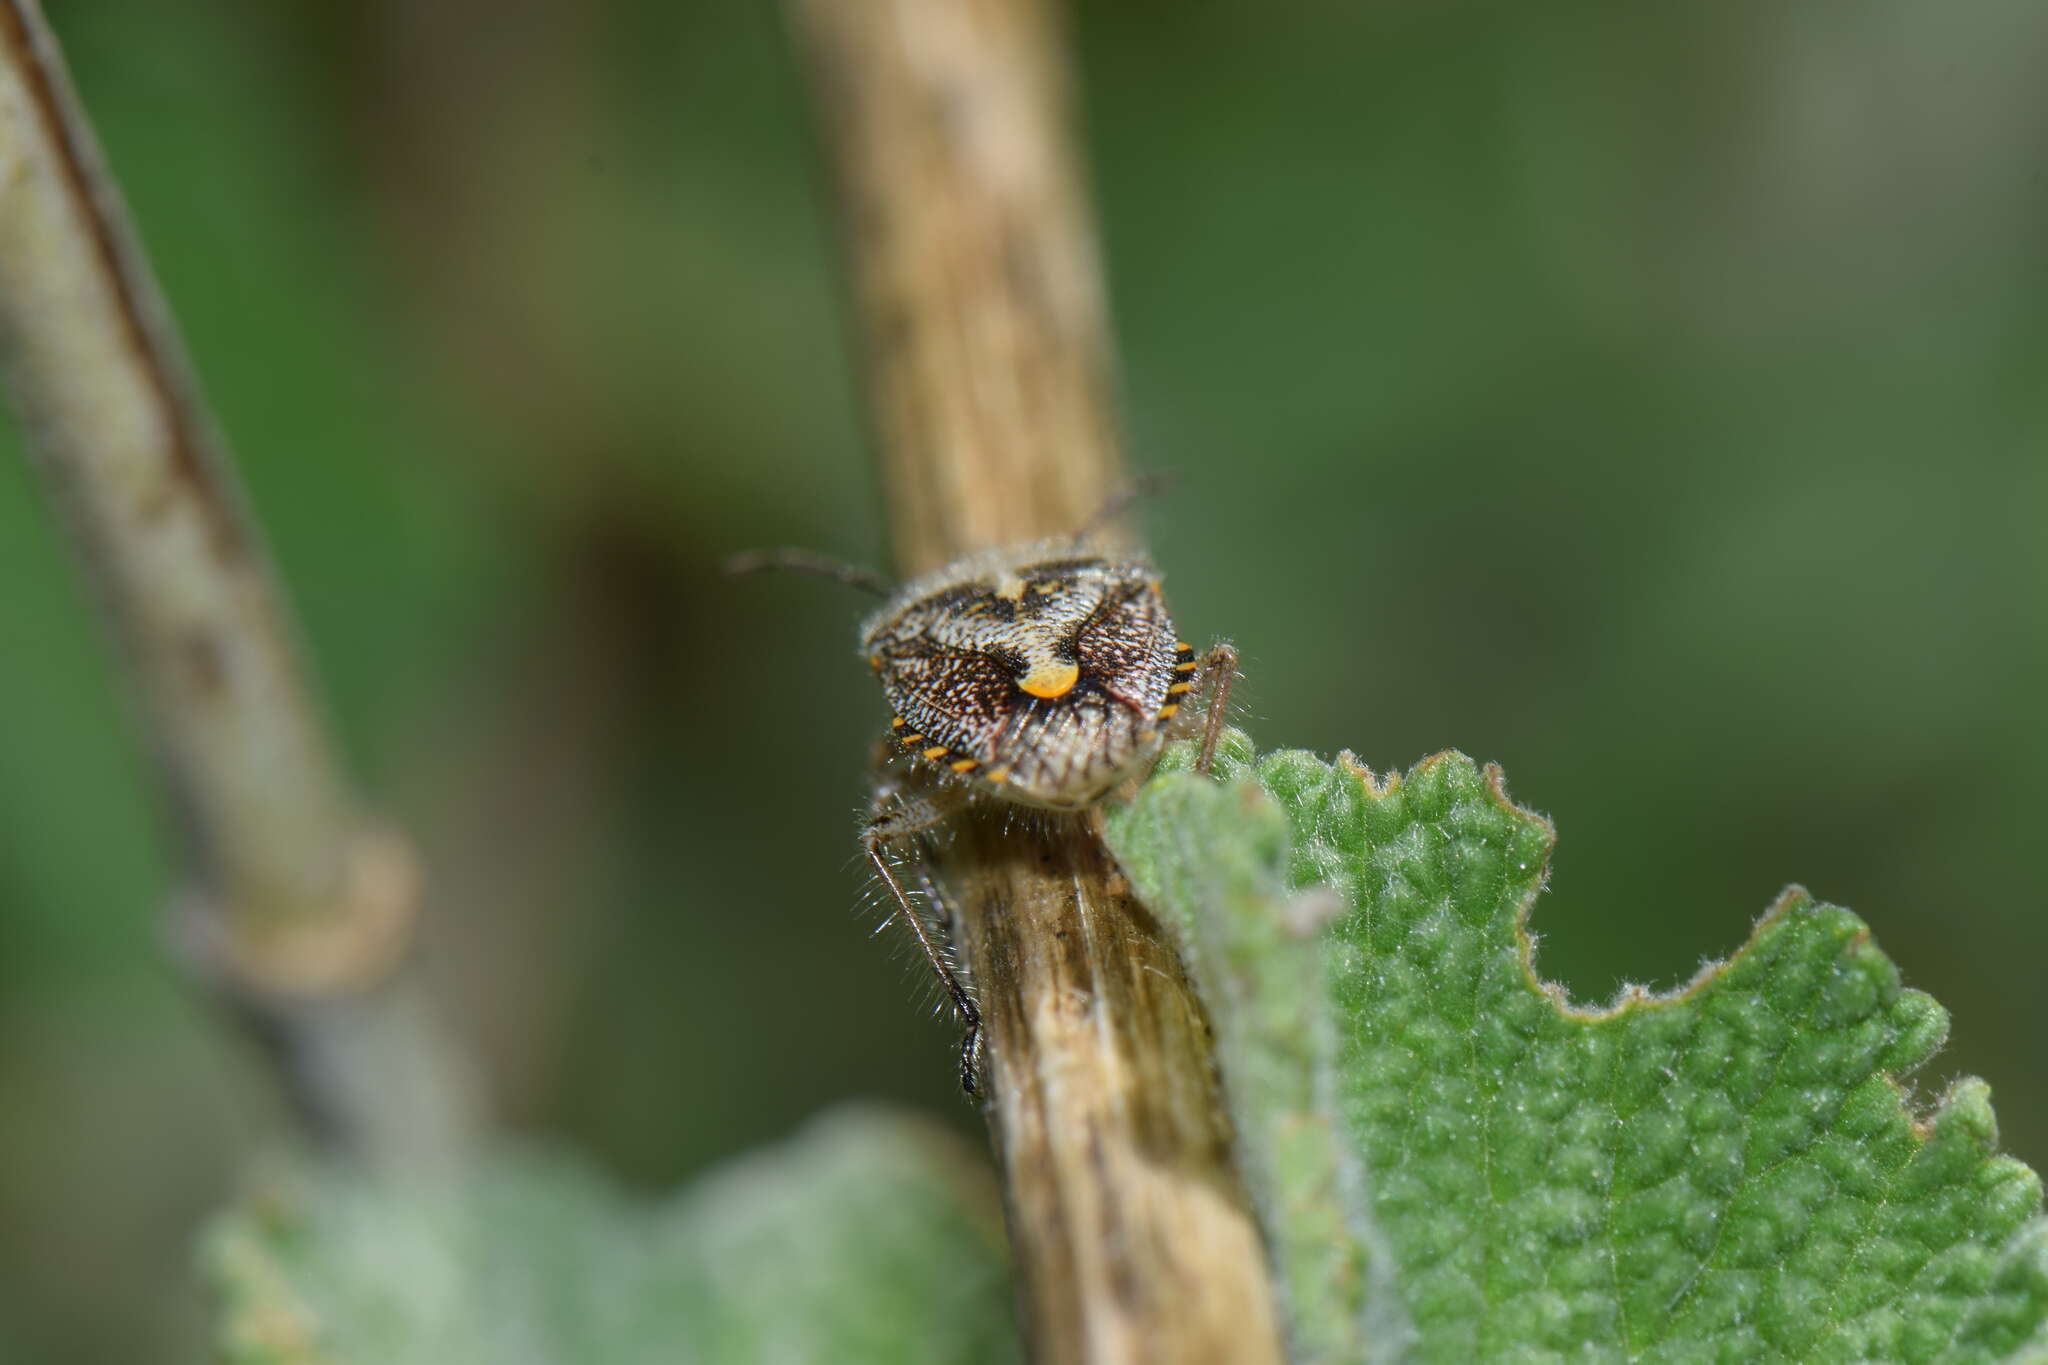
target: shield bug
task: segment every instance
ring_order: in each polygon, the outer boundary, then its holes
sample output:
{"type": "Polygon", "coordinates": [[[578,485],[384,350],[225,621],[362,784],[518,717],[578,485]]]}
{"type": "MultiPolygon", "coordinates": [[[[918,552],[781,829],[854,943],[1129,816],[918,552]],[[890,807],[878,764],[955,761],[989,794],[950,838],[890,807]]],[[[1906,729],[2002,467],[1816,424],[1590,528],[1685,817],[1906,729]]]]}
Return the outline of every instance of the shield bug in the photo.
{"type": "MultiPolygon", "coordinates": [[[[1196,767],[1206,772],[1213,756],[1237,655],[1227,643],[1199,655],[1174,632],[1156,569],[1142,557],[1090,553],[1084,535],[971,555],[897,589],[861,627],[861,649],[893,712],[861,848],[962,1019],[961,1080],[975,1094],[981,1017],[937,933],[912,901],[887,854],[902,841],[938,828],[969,801],[994,801],[1050,811],[1084,811],[1145,775],[1169,739],[1194,727],[1190,701],[1199,689],[1208,695],[1196,767]]],[[[735,572],[776,566],[827,576],[871,591],[886,592],[877,576],[792,551],[743,556],[730,566],[735,572]]],[[[936,890],[920,865],[914,873],[929,902],[937,904],[936,890]]]]}

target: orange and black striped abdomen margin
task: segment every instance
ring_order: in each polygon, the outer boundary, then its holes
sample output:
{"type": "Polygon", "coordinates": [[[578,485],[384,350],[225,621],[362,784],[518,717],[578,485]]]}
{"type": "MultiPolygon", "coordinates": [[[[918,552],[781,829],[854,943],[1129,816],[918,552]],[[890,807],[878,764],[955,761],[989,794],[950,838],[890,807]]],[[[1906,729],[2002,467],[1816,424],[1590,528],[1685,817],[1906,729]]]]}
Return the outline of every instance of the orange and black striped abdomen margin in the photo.
{"type": "Polygon", "coordinates": [[[1172,671],[1174,680],[1167,689],[1167,700],[1158,712],[1157,722],[1162,724],[1175,716],[1185,697],[1194,687],[1194,675],[1199,666],[1193,648],[1186,641],[1177,641],[1175,662],[1172,671]]]}

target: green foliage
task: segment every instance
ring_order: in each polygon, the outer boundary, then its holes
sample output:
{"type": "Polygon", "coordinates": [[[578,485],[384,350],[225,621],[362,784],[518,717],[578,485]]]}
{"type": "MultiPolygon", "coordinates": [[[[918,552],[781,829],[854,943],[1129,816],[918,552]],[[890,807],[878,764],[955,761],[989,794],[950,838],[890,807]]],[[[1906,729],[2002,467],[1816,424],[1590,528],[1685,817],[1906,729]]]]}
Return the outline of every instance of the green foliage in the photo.
{"type": "Polygon", "coordinates": [[[1144,896],[1180,920],[1218,1031],[1224,1072],[1301,1356],[1316,1360],[1984,1361],[2048,1356],[2048,1235],[2034,1173],[1998,1155],[1986,1086],[1963,1079],[1920,1115],[1896,1078],[1926,1061],[1946,1035],[1946,1014],[1927,995],[1907,989],[1854,915],[1788,890],[1737,954],[1666,997],[1629,988],[1609,1010],[1581,1009],[1534,975],[1526,916],[1545,879],[1552,827],[1505,798],[1497,771],[1446,753],[1381,782],[1354,764],[1283,751],[1256,761],[1234,735],[1217,783],[1166,772],[1111,821],[1111,842],[1144,896]]]}
{"type": "MultiPolygon", "coordinates": [[[[1946,1037],[1946,1014],[1929,996],[1907,989],[1854,915],[1787,891],[1737,954],[1664,997],[1631,987],[1608,1009],[1584,1009],[1535,976],[1527,916],[1546,875],[1552,828],[1505,798],[1498,772],[1445,753],[1389,779],[1293,751],[1259,758],[1233,733],[1219,754],[1220,783],[1188,775],[1184,749],[1109,825],[1111,844],[1146,900],[1178,922],[1216,1028],[1224,1076],[1299,1360],[1785,1362],[2048,1360],[2048,1233],[2033,1172],[1999,1155],[1986,1086],[1966,1078],[1923,1111],[1900,1082],[1946,1037]]],[[[234,1365],[466,1362],[1003,1362],[1018,1357],[996,1201],[984,1170],[944,1134],[906,1120],[858,1112],[828,1118],[785,1146],[714,1172],[667,1207],[643,1211],[564,1159],[505,1154],[450,1192],[396,1192],[335,1171],[297,1171],[263,1183],[209,1238],[208,1267],[225,1303],[224,1355],[234,1365]]]]}
{"type": "Polygon", "coordinates": [[[984,1164],[954,1136],[920,1121],[867,1111],[837,1111],[780,1147],[727,1164],[660,1208],[640,1209],[581,1166],[560,1157],[506,1152],[450,1190],[399,1190],[331,1169],[297,1169],[261,1182],[208,1236],[205,1265],[222,1303],[222,1356],[231,1365],[719,1365],[774,1361],[798,1365],[997,1365],[1018,1358],[997,1196],[984,1164]]]}

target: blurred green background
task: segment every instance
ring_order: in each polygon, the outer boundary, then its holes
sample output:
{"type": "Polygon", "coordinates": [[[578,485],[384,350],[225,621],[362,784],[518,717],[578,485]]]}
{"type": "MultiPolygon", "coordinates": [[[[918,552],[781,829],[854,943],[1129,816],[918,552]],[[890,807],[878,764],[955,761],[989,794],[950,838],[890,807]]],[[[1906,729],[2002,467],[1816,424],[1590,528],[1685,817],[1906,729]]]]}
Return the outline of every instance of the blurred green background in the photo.
{"type": "MultiPolygon", "coordinates": [[[[1856,908],[1906,973],[1956,1012],[1955,1036],[1920,1088],[1972,1071],[1993,1082],[2010,1150],[2048,1163],[2044,892],[2048,559],[2048,253],[2048,10],[2017,0],[1543,4],[1202,0],[1084,5],[1074,25],[1136,464],[1182,474],[1147,516],[1185,634],[1234,637],[1246,660],[1240,718],[1266,746],[1349,747],[1381,769],[1450,745],[1505,764],[1513,792],[1561,827],[1540,966],[1590,1000],[1629,980],[1668,986],[1734,945],[1785,881],[1856,908]]],[[[885,554],[803,93],[774,8],[754,2],[45,0],[245,473],[359,772],[425,845],[435,883],[429,958],[452,1021],[484,1060],[505,1122],[574,1141],[635,1185],[660,1188],[844,1095],[885,1096],[975,1123],[951,1088],[951,1037],[899,943],[876,940],[852,853],[864,757],[884,713],[851,646],[863,602],[825,584],[716,577],[729,550],[789,542],[876,564],[885,554]]],[[[172,882],[131,727],[85,598],[9,432],[0,438],[0,1360],[189,1362],[202,1350],[187,1244],[278,1116],[245,1049],[167,967],[154,924],[172,882]]]]}

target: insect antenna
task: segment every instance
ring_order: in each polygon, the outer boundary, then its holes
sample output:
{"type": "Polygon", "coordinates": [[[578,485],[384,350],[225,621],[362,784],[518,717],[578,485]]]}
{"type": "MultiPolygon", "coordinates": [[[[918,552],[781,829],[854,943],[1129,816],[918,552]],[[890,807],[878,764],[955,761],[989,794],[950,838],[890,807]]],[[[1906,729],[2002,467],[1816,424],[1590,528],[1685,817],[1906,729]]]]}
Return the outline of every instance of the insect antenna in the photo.
{"type": "Polygon", "coordinates": [[[895,587],[879,573],[799,548],[773,548],[744,551],[725,560],[722,571],[730,577],[774,570],[784,571],[831,580],[880,597],[888,597],[895,587]]]}
{"type": "Polygon", "coordinates": [[[1151,470],[1134,475],[1125,487],[1111,494],[1102,505],[1071,538],[1077,548],[1100,533],[1106,526],[1120,518],[1139,500],[1167,491],[1176,482],[1176,474],[1167,470],[1151,470]]]}

